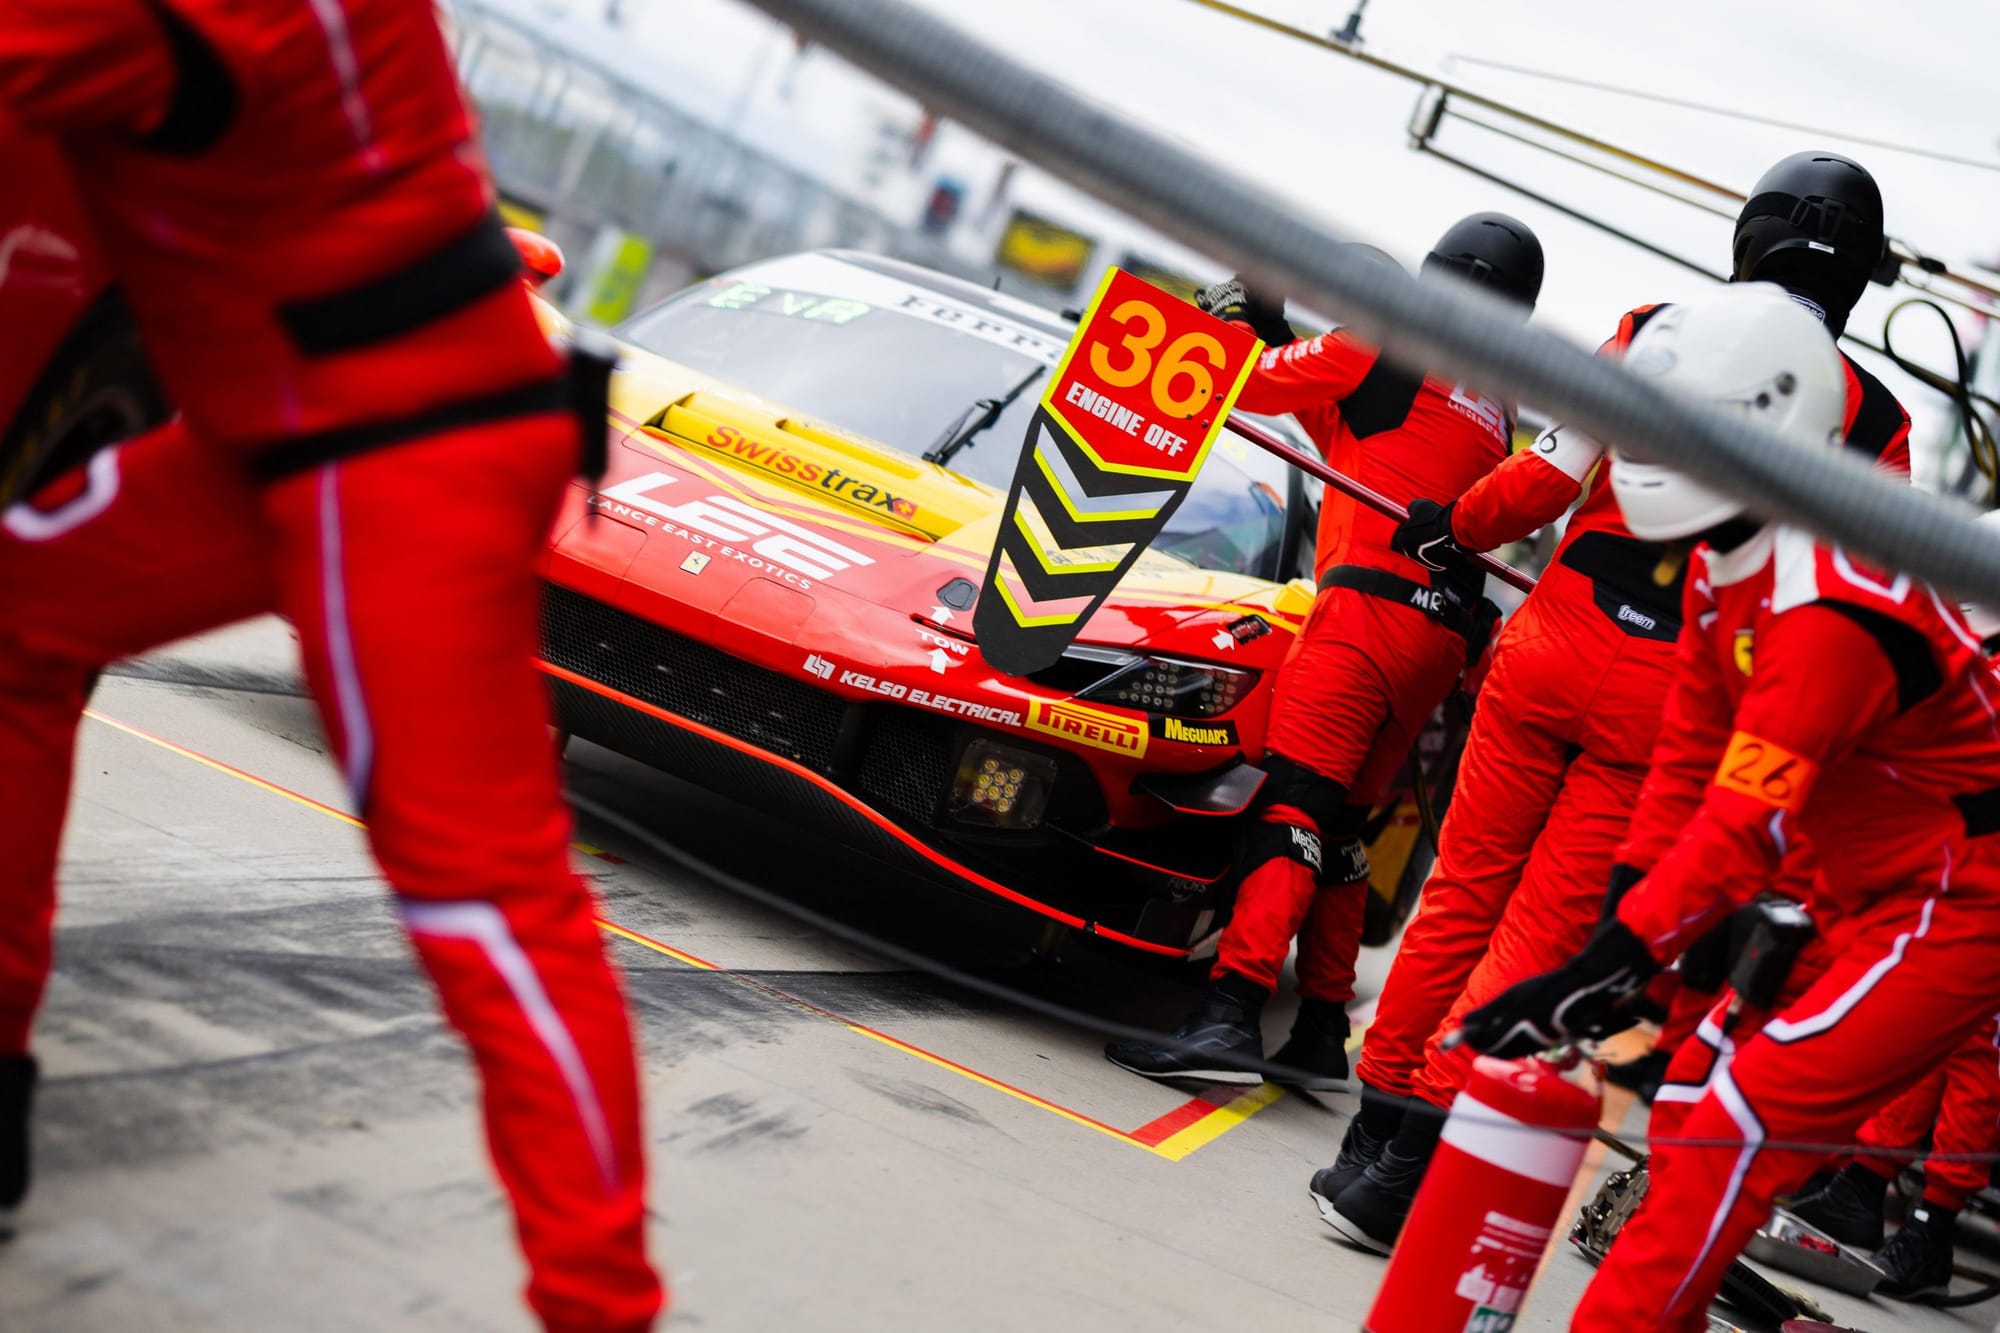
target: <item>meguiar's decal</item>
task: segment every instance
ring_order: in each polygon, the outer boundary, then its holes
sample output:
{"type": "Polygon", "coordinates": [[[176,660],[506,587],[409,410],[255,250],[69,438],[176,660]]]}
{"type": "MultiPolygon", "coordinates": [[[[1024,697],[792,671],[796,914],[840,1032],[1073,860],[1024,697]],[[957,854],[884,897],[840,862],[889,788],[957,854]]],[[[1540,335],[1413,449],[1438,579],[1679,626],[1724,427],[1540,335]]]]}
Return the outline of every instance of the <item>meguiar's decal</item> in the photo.
{"type": "Polygon", "coordinates": [[[1150,733],[1153,737],[1185,744],[1234,747],[1240,743],[1234,723],[1225,720],[1187,719],[1170,716],[1157,716],[1150,719],[1150,733]]]}
{"type": "Polygon", "coordinates": [[[1171,517],[1185,497],[1263,345],[1255,337],[1119,269],[1107,273],[1033,416],[991,559],[974,615],[975,632],[984,658],[1003,671],[1023,675],[1052,665],[1171,517]]]}

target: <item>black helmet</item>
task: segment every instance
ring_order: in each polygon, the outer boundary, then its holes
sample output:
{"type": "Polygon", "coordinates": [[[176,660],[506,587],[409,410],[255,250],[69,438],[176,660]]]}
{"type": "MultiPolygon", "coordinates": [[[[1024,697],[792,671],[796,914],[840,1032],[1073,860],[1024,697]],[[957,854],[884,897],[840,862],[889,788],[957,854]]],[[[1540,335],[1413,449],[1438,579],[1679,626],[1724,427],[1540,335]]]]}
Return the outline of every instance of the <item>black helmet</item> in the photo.
{"type": "Polygon", "coordinates": [[[1838,334],[1885,255],[1883,204],[1879,187],[1869,172],[1853,160],[1832,152],[1798,152],[1778,162],[1759,179],[1737,219],[1733,248],[1735,281],[1773,281],[1822,309],[1828,327],[1838,334]]]}
{"type": "Polygon", "coordinates": [[[1542,249],[1537,237],[1525,223],[1498,212],[1483,212],[1466,217],[1449,228],[1426,257],[1420,270],[1426,274],[1442,271],[1454,272],[1532,310],[1539,294],[1544,268],[1542,249]]]}

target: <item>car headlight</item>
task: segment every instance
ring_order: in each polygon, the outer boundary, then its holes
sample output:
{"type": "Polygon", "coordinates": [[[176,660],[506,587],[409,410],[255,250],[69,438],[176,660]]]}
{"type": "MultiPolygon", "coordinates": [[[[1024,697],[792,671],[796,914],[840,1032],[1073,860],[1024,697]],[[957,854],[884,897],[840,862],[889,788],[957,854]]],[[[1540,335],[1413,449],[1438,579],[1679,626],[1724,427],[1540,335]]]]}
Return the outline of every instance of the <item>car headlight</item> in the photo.
{"type": "Polygon", "coordinates": [[[1030,754],[990,740],[978,739],[967,745],[960,758],[948,807],[953,817],[963,822],[1008,829],[1030,829],[1040,824],[1057,774],[1057,764],[1048,757],[1030,754]]]}
{"type": "Polygon", "coordinates": [[[1257,671],[1086,645],[1072,645],[1057,664],[1030,677],[1038,683],[1066,691],[1082,699],[1164,715],[1188,717],[1215,717],[1230,711],[1247,696],[1257,679],[1257,671]]]}

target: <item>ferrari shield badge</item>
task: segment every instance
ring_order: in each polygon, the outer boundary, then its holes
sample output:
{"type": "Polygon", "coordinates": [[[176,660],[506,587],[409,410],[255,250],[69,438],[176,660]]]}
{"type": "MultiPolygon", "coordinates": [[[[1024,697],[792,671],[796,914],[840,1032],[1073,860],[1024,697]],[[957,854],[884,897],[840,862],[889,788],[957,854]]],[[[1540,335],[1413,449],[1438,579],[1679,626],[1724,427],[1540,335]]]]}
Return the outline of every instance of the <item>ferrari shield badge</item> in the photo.
{"type": "Polygon", "coordinates": [[[1187,493],[1263,345],[1255,337],[1120,269],[1108,270],[1033,417],[973,617],[980,651],[995,667],[1015,675],[1033,672],[1055,663],[1089,618],[1165,526],[1187,493]]]}

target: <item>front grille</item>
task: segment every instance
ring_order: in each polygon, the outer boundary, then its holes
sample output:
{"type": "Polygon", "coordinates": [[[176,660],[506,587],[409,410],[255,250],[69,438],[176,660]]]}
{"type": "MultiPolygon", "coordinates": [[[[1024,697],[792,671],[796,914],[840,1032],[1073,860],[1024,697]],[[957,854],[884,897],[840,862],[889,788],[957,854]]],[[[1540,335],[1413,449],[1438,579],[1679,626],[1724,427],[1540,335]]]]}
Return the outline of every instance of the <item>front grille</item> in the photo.
{"type": "Polygon", "coordinates": [[[954,750],[936,723],[900,710],[884,710],[868,739],[857,782],[863,794],[904,818],[926,825],[933,824],[937,808],[952,779],[951,761],[954,750]]]}
{"type": "Polygon", "coordinates": [[[838,698],[561,587],[550,584],[545,591],[542,616],[543,655],[548,662],[741,740],[823,771],[829,769],[846,705],[838,698]]]}

